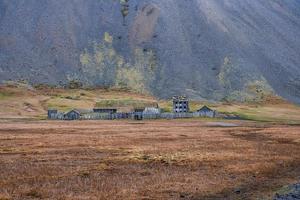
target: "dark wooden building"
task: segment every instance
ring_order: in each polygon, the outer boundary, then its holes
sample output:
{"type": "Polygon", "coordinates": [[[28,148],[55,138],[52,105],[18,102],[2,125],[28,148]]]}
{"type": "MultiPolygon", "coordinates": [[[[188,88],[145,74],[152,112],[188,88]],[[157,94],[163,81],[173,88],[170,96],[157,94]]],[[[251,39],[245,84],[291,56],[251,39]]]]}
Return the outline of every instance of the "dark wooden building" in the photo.
{"type": "Polygon", "coordinates": [[[185,113],[189,112],[189,99],[188,101],[187,97],[183,96],[174,96],[173,99],[173,112],[176,113],[185,113]]]}
{"type": "Polygon", "coordinates": [[[58,111],[59,110],[53,109],[48,109],[48,119],[52,119],[56,116],[54,115],[57,115],[58,111]]]}
{"type": "Polygon", "coordinates": [[[213,110],[206,106],[204,106],[200,109],[196,111],[199,113],[199,116],[204,117],[209,117],[214,118],[216,115],[216,111],[213,110]]]}
{"type": "Polygon", "coordinates": [[[143,114],[144,108],[135,108],[134,111],[133,116],[135,120],[143,120],[143,114]]]}
{"type": "Polygon", "coordinates": [[[72,110],[64,114],[64,120],[79,120],[81,115],[81,113],[77,110],[72,110]]]}

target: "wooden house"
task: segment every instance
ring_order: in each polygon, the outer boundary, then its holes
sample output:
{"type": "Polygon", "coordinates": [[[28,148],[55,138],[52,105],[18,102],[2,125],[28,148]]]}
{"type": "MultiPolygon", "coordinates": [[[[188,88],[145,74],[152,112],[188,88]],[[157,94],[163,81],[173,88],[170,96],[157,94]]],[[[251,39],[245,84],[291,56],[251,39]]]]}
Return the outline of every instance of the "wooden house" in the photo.
{"type": "Polygon", "coordinates": [[[133,118],[136,120],[143,120],[143,114],[144,108],[135,108],[133,114],[133,118]]]}
{"type": "Polygon", "coordinates": [[[216,111],[215,111],[211,109],[207,106],[203,106],[201,109],[197,110],[197,114],[198,113],[200,117],[207,117],[214,118],[216,115],[216,111]]]}
{"type": "Polygon", "coordinates": [[[64,120],[78,120],[80,119],[81,113],[77,110],[73,109],[75,110],[72,110],[68,112],[67,111],[64,115],[64,120]]]}
{"type": "Polygon", "coordinates": [[[161,113],[161,109],[157,107],[147,107],[143,110],[143,114],[160,114],[161,113]]]}
{"type": "Polygon", "coordinates": [[[75,109],[70,111],[65,113],[64,116],[64,120],[79,120],[81,115],[82,115],[80,111],[75,109]]]}
{"type": "Polygon", "coordinates": [[[57,114],[58,114],[58,110],[54,109],[48,109],[48,119],[54,119],[57,114]]]}
{"type": "Polygon", "coordinates": [[[93,111],[92,110],[78,109],[74,109],[65,113],[64,114],[64,120],[77,120],[81,119],[84,115],[93,113],[93,111]]]}

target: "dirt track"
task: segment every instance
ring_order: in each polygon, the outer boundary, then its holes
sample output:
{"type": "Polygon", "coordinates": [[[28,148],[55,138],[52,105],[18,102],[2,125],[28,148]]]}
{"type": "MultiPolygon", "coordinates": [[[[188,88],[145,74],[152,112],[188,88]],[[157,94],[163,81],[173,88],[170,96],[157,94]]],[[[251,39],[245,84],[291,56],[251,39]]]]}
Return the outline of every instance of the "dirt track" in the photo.
{"type": "Polygon", "coordinates": [[[300,126],[293,126],[231,122],[238,126],[230,127],[214,126],[206,121],[192,120],[177,120],[173,121],[146,121],[142,122],[126,121],[95,121],[73,122],[34,121],[30,122],[20,121],[0,121],[0,199],[32,199],[36,198],[45,199],[255,199],[265,197],[271,197],[277,189],[284,185],[297,181],[300,176],[300,126]]]}

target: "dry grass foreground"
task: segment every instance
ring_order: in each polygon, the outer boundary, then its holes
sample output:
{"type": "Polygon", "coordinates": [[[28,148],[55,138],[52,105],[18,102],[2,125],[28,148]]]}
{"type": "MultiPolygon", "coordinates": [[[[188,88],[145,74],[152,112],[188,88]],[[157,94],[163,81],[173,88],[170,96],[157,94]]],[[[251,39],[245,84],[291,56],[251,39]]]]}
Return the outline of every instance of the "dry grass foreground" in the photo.
{"type": "Polygon", "coordinates": [[[264,123],[240,122],[230,122],[239,125],[235,127],[223,127],[216,123],[195,119],[193,120],[157,121],[134,122],[130,121],[86,121],[70,122],[48,121],[0,121],[0,199],[67,199],[71,200],[86,199],[175,199],[269,199],[279,187],[299,180],[300,172],[300,126],[277,125],[264,123]]]}

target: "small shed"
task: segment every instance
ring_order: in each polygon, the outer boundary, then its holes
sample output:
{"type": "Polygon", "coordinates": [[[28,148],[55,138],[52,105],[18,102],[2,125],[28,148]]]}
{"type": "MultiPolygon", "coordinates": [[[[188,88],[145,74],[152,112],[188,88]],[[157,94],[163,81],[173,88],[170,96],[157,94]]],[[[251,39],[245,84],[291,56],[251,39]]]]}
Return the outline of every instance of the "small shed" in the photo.
{"type": "Polygon", "coordinates": [[[64,120],[79,120],[81,115],[81,113],[77,110],[73,109],[75,110],[72,110],[64,114],[64,120]]]}
{"type": "Polygon", "coordinates": [[[144,108],[135,108],[134,111],[133,116],[135,120],[143,120],[143,114],[144,108]]]}
{"type": "Polygon", "coordinates": [[[48,119],[54,119],[57,114],[58,114],[58,110],[54,109],[48,109],[48,119]]]}
{"type": "Polygon", "coordinates": [[[214,118],[216,115],[216,111],[215,111],[211,109],[207,106],[203,106],[201,109],[197,110],[197,114],[198,113],[200,117],[207,117],[214,118]]]}
{"type": "Polygon", "coordinates": [[[161,109],[157,107],[147,107],[143,110],[143,114],[160,114],[161,113],[161,109]]]}

